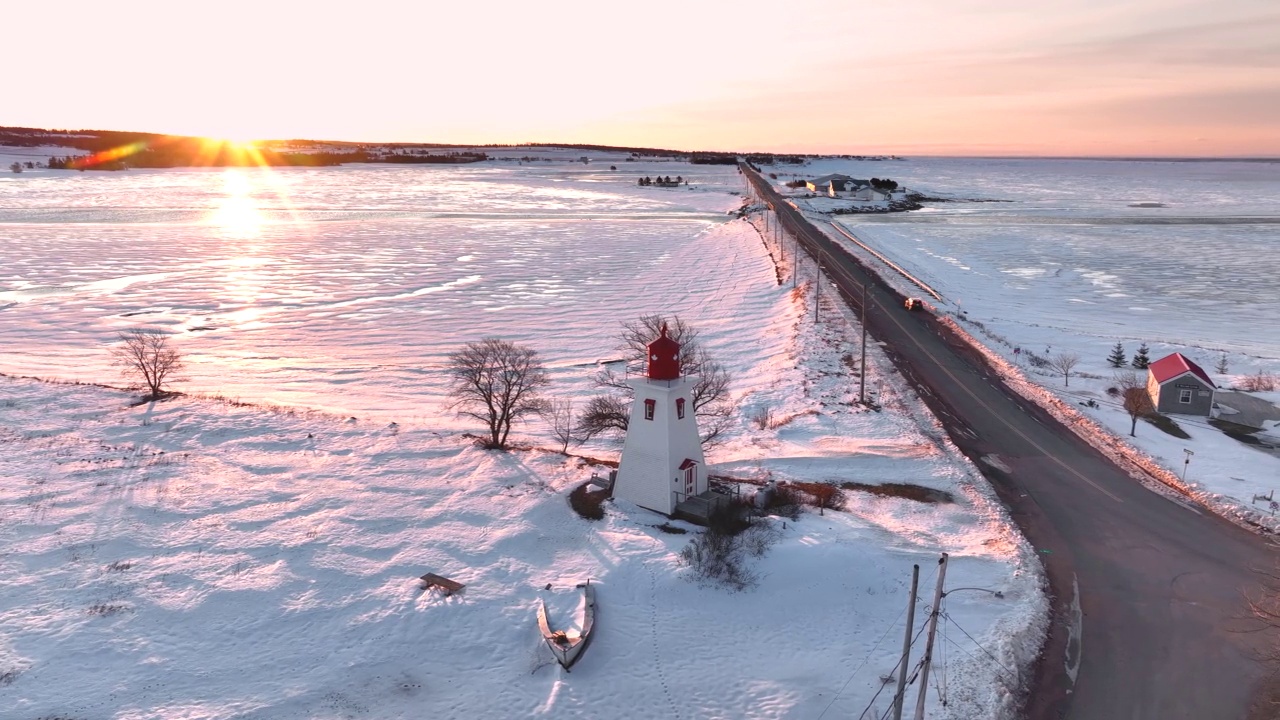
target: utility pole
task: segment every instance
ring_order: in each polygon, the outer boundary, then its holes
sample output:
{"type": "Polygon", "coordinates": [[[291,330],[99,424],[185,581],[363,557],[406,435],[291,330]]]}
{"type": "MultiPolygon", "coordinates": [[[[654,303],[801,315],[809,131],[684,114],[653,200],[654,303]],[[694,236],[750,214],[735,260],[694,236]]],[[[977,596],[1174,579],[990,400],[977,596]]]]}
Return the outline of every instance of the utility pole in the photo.
{"type": "Polygon", "coordinates": [[[866,346],[867,332],[866,323],[867,301],[867,289],[865,280],[862,284],[861,317],[860,321],[861,327],[861,356],[859,368],[860,368],[860,404],[866,405],[866,400],[865,394],[866,388],[866,346]]]}
{"type": "Polygon", "coordinates": [[[907,620],[898,680],[898,689],[894,699],[894,720],[901,720],[906,689],[906,678],[908,669],[910,649],[912,642],[912,635],[919,574],[920,569],[917,563],[913,568],[913,572],[907,616],[907,620]]]}
{"type": "Polygon", "coordinates": [[[816,325],[819,321],[820,290],[823,279],[823,265],[815,258],[815,269],[816,275],[815,282],[814,321],[816,325]]]}
{"type": "Polygon", "coordinates": [[[948,553],[943,553],[939,561],[938,578],[931,614],[929,620],[929,627],[925,651],[920,677],[920,689],[914,716],[915,720],[923,720],[924,714],[927,690],[927,683],[932,657],[932,652],[943,593],[944,582],[948,558],[948,553]]]}

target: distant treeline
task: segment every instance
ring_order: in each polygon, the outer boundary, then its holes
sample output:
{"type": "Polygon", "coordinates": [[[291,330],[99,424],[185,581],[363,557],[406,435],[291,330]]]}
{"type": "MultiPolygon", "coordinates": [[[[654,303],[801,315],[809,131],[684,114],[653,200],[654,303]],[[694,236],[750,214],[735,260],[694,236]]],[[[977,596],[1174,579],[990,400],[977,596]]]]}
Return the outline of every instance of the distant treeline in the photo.
{"type": "Polygon", "coordinates": [[[195,137],[112,131],[52,131],[24,128],[0,128],[0,144],[27,147],[50,145],[75,148],[90,154],[81,156],[50,157],[47,165],[50,169],[111,170],[134,168],[277,166],[332,166],[348,163],[391,163],[456,164],[482,161],[489,157],[483,152],[461,151],[433,154],[420,146],[397,144],[369,149],[364,146],[341,144],[342,151],[299,152],[291,149],[305,146],[301,143],[282,143],[287,150],[276,150],[269,147],[258,148],[195,137]]]}
{"type": "Polygon", "coordinates": [[[805,160],[804,156],[795,155],[755,154],[746,155],[746,160],[750,163],[756,165],[793,164],[802,164],[805,160]]]}
{"type": "Polygon", "coordinates": [[[737,165],[738,161],[737,156],[729,154],[699,153],[695,153],[690,156],[689,162],[692,164],[709,165],[737,165]]]}
{"type": "Polygon", "coordinates": [[[455,164],[476,162],[488,159],[486,153],[470,151],[460,151],[440,154],[415,153],[376,155],[362,152],[368,159],[350,161],[353,162],[413,163],[442,164],[455,164]]]}

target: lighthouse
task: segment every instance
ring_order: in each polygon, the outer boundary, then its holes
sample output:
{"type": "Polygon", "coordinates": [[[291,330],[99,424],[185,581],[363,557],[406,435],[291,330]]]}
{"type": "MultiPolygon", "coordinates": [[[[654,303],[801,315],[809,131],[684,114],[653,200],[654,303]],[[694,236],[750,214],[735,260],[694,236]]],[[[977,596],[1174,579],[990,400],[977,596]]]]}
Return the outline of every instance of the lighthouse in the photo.
{"type": "Polygon", "coordinates": [[[674,514],[677,504],[708,491],[708,482],[703,453],[693,405],[692,390],[698,378],[682,375],[680,345],[668,336],[668,328],[664,322],[659,337],[647,346],[646,371],[643,376],[626,380],[635,392],[624,447],[614,488],[614,496],[667,515],[674,514]]]}

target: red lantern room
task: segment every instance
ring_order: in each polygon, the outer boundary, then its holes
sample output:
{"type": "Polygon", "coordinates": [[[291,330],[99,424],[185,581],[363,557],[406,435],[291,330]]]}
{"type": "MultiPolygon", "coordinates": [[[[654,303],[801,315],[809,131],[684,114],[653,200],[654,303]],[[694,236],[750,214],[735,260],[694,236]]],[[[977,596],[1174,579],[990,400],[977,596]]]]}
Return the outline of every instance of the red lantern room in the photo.
{"type": "Polygon", "coordinates": [[[647,375],[650,379],[659,380],[674,380],[679,378],[681,374],[680,361],[680,345],[669,337],[667,324],[663,322],[660,336],[648,345],[647,375]]]}

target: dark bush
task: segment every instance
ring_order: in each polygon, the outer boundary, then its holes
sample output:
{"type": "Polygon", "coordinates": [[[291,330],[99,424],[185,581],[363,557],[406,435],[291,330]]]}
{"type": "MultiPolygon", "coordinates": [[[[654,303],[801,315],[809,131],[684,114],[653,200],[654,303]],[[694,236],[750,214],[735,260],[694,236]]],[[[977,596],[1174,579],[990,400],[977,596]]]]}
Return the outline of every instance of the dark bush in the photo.
{"type": "Polygon", "coordinates": [[[875,495],[887,497],[897,497],[927,503],[952,503],[956,500],[950,492],[943,491],[912,484],[900,483],[868,484],[852,482],[845,482],[840,485],[841,489],[865,492],[875,495]]]}
{"type": "Polygon", "coordinates": [[[785,487],[793,488],[796,492],[797,499],[803,504],[822,509],[833,509],[838,510],[843,509],[845,497],[841,487],[831,483],[810,483],[798,482],[789,484],[785,487]]]}
{"type": "Polygon", "coordinates": [[[741,526],[736,521],[742,521],[741,513],[728,516],[734,520],[722,520],[724,527],[719,523],[714,523],[689,543],[680,553],[682,561],[693,569],[698,578],[736,590],[744,590],[756,584],[759,579],[757,574],[746,565],[747,557],[761,557],[778,535],[768,523],[763,522],[752,525],[743,522],[741,526]]]}
{"type": "Polygon", "coordinates": [[[589,520],[599,520],[604,518],[605,514],[603,504],[608,498],[608,491],[593,487],[590,482],[586,482],[573,490],[569,496],[569,504],[578,515],[589,520]]]}
{"type": "Polygon", "coordinates": [[[779,484],[775,488],[764,508],[769,513],[795,520],[799,519],[803,499],[802,495],[793,488],[784,484],[779,484]]]}

